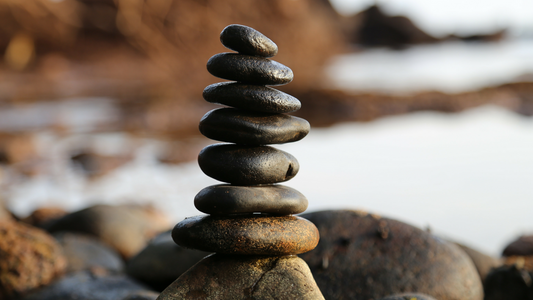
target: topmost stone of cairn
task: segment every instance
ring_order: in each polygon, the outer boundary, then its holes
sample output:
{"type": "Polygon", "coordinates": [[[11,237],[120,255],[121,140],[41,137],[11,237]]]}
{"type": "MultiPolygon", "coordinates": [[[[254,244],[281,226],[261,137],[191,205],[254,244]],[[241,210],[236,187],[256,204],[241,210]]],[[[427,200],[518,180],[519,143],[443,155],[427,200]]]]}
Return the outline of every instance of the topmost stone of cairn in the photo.
{"type": "Polygon", "coordinates": [[[220,40],[224,46],[241,54],[254,56],[269,57],[275,56],[278,51],[277,45],[271,40],[261,33],[254,29],[246,26],[234,24],[224,28],[220,35],[220,40]]]}

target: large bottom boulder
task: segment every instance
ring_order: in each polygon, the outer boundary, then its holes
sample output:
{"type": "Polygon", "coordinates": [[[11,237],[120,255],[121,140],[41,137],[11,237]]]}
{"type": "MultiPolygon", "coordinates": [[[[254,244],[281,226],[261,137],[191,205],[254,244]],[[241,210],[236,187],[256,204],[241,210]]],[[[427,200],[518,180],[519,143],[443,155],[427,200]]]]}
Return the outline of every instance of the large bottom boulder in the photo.
{"type": "Polygon", "coordinates": [[[470,258],[457,246],[420,229],[398,221],[357,211],[338,210],[309,213],[301,215],[315,224],[319,230],[321,239],[316,249],[299,256],[307,262],[321,291],[326,299],[377,299],[391,295],[405,293],[417,293],[426,294],[440,300],[483,300],[483,289],[480,278],[470,258]]]}
{"type": "Polygon", "coordinates": [[[244,300],[253,299],[259,300],[264,299],[291,300],[297,299],[316,300],[324,300],[305,262],[296,256],[271,257],[263,256],[234,256],[218,254],[214,254],[205,258],[181,276],[159,295],[158,300],[193,299],[213,300],[222,299],[244,300]]]}

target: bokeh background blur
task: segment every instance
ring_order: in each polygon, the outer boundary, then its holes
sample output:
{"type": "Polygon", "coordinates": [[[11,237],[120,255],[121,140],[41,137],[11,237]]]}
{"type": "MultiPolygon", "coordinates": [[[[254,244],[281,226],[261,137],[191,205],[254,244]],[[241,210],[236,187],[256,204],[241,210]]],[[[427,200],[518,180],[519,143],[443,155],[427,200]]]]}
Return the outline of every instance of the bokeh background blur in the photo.
{"type": "Polygon", "coordinates": [[[299,98],[303,108],[294,114],[308,119],[314,130],[301,142],[279,146],[300,160],[300,175],[286,184],[299,190],[309,198],[310,209],[361,208],[430,229],[443,235],[494,254],[519,234],[533,232],[533,2],[525,0],[449,0],[445,1],[401,0],[254,0],[0,0],[0,186],[0,200],[14,213],[23,218],[39,207],[61,207],[70,211],[98,203],[137,203],[154,205],[177,221],[199,213],[193,206],[193,197],[200,189],[216,182],[201,173],[195,161],[200,148],[215,142],[201,136],[196,126],[203,114],[216,107],[202,100],[203,87],[222,80],[209,75],[204,64],[215,53],[229,51],[220,44],[219,33],[228,24],[243,24],[261,31],[279,45],[279,54],[272,58],[294,70],[294,82],[278,88],[299,98]]]}

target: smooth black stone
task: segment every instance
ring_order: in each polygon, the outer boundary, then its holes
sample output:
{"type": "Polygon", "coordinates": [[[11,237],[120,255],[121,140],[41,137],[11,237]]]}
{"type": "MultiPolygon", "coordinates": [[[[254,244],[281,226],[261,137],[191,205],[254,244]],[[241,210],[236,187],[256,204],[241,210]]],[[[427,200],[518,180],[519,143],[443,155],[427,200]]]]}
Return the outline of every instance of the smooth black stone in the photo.
{"type": "Polygon", "coordinates": [[[210,85],[205,88],[203,92],[203,96],[205,100],[212,103],[221,104],[244,109],[264,112],[277,113],[287,113],[296,111],[301,108],[301,103],[297,98],[273,88],[257,85],[252,85],[235,82],[223,82],[210,85]]]}
{"type": "Polygon", "coordinates": [[[265,57],[271,57],[277,54],[278,48],[274,42],[258,31],[252,28],[243,25],[233,24],[224,28],[220,35],[220,40],[225,47],[238,52],[242,54],[265,57]]]}
{"type": "Polygon", "coordinates": [[[266,85],[282,85],[291,82],[293,78],[293,73],[291,69],[278,62],[264,58],[232,53],[220,53],[211,57],[207,63],[207,70],[213,75],[225,79],[248,83],[266,85]]]}
{"type": "Polygon", "coordinates": [[[201,133],[205,136],[215,140],[250,145],[280,144],[297,141],[302,139],[309,133],[310,125],[305,119],[300,118],[283,114],[262,113],[230,108],[221,108],[210,111],[201,119],[199,127],[201,133]]]}
{"type": "Polygon", "coordinates": [[[269,146],[246,146],[231,144],[214,144],[206,147],[199,152],[198,162],[200,167],[205,174],[215,179],[237,185],[251,185],[275,183],[289,180],[295,176],[299,169],[299,164],[295,157],[288,153],[269,146]]]}
{"type": "Polygon", "coordinates": [[[292,188],[281,185],[251,186],[213,185],[203,189],[195,196],[194,203],[197,209],[205,213],[213,215],[224,214],[233,214],[258,212],[279,215],[297,214],[305,211],[308,205],[308,201],[303,194],[292,188]]]}

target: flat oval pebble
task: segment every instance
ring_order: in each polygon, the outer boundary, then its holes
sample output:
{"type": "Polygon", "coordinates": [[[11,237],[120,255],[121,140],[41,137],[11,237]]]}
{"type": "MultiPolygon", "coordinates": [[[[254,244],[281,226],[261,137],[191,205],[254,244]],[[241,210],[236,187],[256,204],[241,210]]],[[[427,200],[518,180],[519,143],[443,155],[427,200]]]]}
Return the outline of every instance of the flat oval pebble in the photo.
{"type": "Polygon", "coordinates": [[[211,111],[204,115],[200,122],[199,128],[201,133],[205,136],[215,140],[240,144],[253,145],[278,144],[293,142],[303,139],[309,133],[310,125],[306,120],[301,118],[283,114],[278,114],[255,112],[232,108],[219,108],[211,111]]]}
{"type": "Polygon", "coordinates": [[[299,169],[299,164],[295,157],[288,153],[269,146],[246,146],[231,144],[214,144],[206,147],[199,152],[198,162],[200,167],[205,174],[220,181],[231,183],[237,185],[251,185],[275,183],[289,180],[295,176],[299,169]]]}
{"type": "Polygon", "coordinates": [[[237,81],[246,83],[266,85],[281,85],[289,83],[293,80],[293,73],[291,69],[284,65],[275,61],[260,57],[231,53],[220,53],[211,57],[207,63],[207,70],[213,75],[224,79],[237,81]]]}
{"type": "Polygon", "coordinates": [[[225,47],[243,54],[266,57],[271,57],[277,54],[278,48],[274,42],[258,31],[250,27],[236,24],[232,24],[224,28],[220,35],[220,40],[225,47]]]}
{"type": "Polygon", "coordinates": [[[301,104],[298,99],[290,95],[276,89],[265,86],[244,84],[236,82],[222,82],[207,86],[202,93],[205,100],[212,103],[221,104],[244,109],[272,113],[287,113],[296,111],[301,108],[301,104]]]}
{"type": "Polygon", "coordinates": [[[199,216],[187,218],[175,226],[172,232],[173,239],[179,246],[200,250],[226,254],[255,255],[292,255],[306,252],[315,248],[319,240],[319,233],[314,224],[305,219],[295,216],[288,216],[272,217],[261,215],[224,217],[210,216],[199,216]]]}
{"type": "Polygon", "coordinates": [[[307,209],[308,201],[304,195],[292,188],[281,185],[250,186],[217,185],[213,185],[203,189],[195,196],[194,203],[197,209],[205,213],[213,215],[222,214],[234,214],[259,212],[280,215],[284,215],[295,214],[303,212],[307,209]]]}

